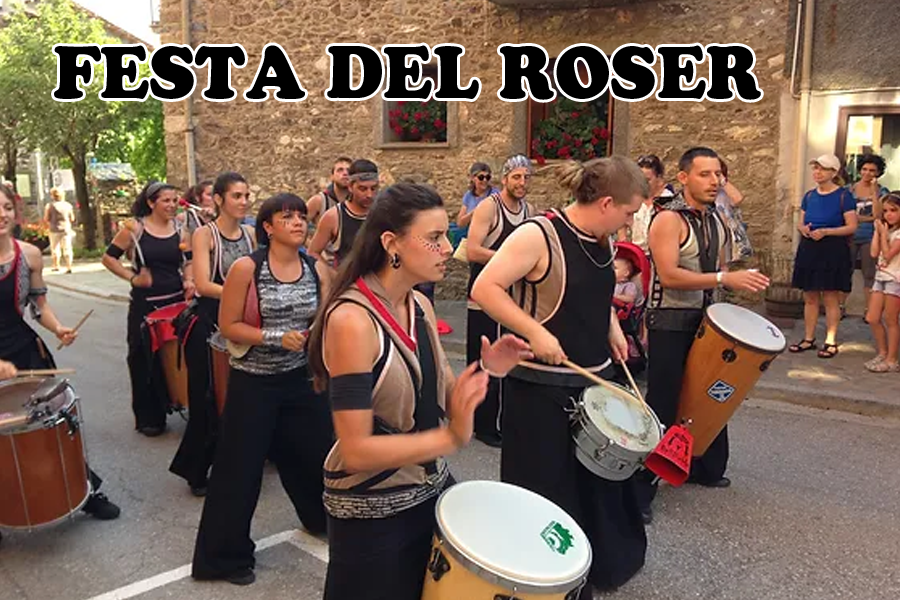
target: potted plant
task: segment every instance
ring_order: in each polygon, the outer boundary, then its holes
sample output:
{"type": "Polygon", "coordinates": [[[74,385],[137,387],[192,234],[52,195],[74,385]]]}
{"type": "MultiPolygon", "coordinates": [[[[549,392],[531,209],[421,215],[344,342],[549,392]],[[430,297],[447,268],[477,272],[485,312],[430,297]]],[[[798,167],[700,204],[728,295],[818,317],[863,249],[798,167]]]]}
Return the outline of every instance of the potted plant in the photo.
{"type": "Polygon", "coordinates": [[[578,160],[586,160],[606,156],[610,133],[607,127],[607,105],[603,103],[586,103],[576,102],[567,98],[560,98],[548,108],[549,114],[538,123],[534,131],[531,146],[532,155],[539,164],[545,164],[547,159],[578,160]]]}
{"type": "Polygon", "coordinates": [[[759,252],[760,266],[762,272],[769,275],[771,282],[765,293],[765,309],[768,316],[775,318],[799,319],[803,317],[804,303],[802,291],[791,286],[791,280],[793,265],[793,256],[774,251],[759,252]]]}
{"type": "Polygon", "coordinates": [[[408,142],[447,142],[447,105],[444,101],[430,100],[426,102],[413,102],[399,101],[388,113],[389,125],[399,141],[408,142]]]}
{"type": "Polygon", "coordinates": [[[42,251],[46,250],[50,244],[48,227],[42,223],[25,223],[22,227],[21,237],[22,241],[32,244],[42,251]]]}

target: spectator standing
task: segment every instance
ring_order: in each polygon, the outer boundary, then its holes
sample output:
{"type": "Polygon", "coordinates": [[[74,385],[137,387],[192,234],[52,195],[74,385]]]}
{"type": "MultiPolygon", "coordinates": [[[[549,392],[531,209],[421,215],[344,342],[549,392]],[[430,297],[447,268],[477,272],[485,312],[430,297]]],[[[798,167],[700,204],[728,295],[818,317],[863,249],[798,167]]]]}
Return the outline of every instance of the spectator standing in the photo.
{"type": "Polygon", "coordinates": [[[855,265],[858,259],[862,273],[867,307],[869,306],[876,273],[876,261],[878,254],[873,257],[871,247],[875,226],[874,206],[879,198],[886,194],[890,191],[878,183],[878,178],[882,176],[886,168],[886,163],[882,157],[874,154],[866,154],[857,158],[857,169],[861,179],[849,187],[856,204],[857,219],[859,224],[850,244],[851,265],[855,265]]]}
{"type": "Polygon", "coordinates": [[[73,251],[72,239],[74,235],[75,214],[72,204],[67,201],[59,188],[51,188],[50,193],[52,201],[45,209],[44,220],[48,227],[53,265],[51,270],[59,272],[61,255],[65,260],[68,273],[72,273],[73,251]]]}

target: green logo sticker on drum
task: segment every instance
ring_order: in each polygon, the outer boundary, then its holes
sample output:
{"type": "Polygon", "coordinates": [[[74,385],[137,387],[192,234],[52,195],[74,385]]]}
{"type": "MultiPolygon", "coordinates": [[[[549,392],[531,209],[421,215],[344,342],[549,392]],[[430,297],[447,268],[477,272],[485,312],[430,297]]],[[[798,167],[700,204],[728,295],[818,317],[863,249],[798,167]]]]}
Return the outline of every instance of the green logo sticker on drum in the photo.
{"type": "Polygon", "coordinates": [[[708,396],[715,401],[721,403],[726,403],[735,392],[735,388],[722,380],[717,380],[707,391],[708,396]]]}
{"type": "Polygon", "coordinates": [[[559,554],[564,555],[574,546],[574,539],[570,531],[557,522],[553,520],[543,531],[541,534],[542,539],[547,543],[550,548],[559,554]]]}

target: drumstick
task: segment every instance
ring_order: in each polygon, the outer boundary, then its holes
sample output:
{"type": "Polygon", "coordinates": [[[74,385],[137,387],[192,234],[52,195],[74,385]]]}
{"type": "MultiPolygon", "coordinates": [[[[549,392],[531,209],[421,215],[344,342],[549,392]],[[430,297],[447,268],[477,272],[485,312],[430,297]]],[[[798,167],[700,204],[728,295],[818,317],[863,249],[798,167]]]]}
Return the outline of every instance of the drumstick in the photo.
{"type": "MultiPolygon", "coordinates": [[[[621,389],[614,386],[609,382],[595,374],[572,362],[566,359],[562,360],[563,365],[575,371],[579,374],[599,385],[618,394],[621,394],[621,389]]],[[[634,387],[640,402],[646,407],[647,405],[636,386],[634,387]]],[[[630,372],[628,375],[630,380],[631,380],[630,372]]],[[[632,381],[632,385],[634,385],[633,380],[632,381]]]]}
{"type": "MultiPolygon", "coordinates": [[[[73,330],[73,333],[77,332],[80,328],[92,314],[95,311],[92,308],[76,325],[73,330]]],[[[61,342],[57,347],[57,351],[59,351],[64,347],[64,343],[61,342]]]]}
{"type": "Polygon", "coordinates": [[[66,368],[64,369],[40,369],[19,371],[16,376],[18,378],[45,376],[50,376],[70,374],[75,374],[77,370],[70,368],[66,368]]]}
{"type": "Polygon", "coordinates": [[[620,363],[632,388],[640,401],[646,405],[646,402],[643,397],[641,392],[632,375],[628,367],[625,359],[621,359],[620,363]]]}

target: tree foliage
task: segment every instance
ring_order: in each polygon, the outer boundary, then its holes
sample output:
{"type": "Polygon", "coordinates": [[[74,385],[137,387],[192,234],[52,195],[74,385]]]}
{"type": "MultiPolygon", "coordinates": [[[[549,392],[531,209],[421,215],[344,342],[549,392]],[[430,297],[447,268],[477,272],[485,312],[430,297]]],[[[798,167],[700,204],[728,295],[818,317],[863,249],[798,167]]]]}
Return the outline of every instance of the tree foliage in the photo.
{"type": "Polygon", "coordinates": [[[37,5],[36,11],[15,10],[6,28],[0,29],[0,96],[10,95],[21,109],[20,119],[15,126],[16,133],[31,145],[70,162],[75,180],[77,201],[88,247],[93,247],[96,235],[95,209],[89,197],[86,179],[88,155],[96,152],[98,160],[135,161],[134,167],[141,176],[158,176],[165,172],[165,153],[163,144],[162,109],[159,101],[135,102],[106,102],[97,97],[104,84],[103,64],[94,64],[92,81],[80,84],[87,96],[79,102],[56,102],[51,95],[57,80],[57,57],[52,51],[54,44],[112,44],[120,42],[105,31],[102,21],[89,16],[70,0],[45,0],[37,5]]]}

